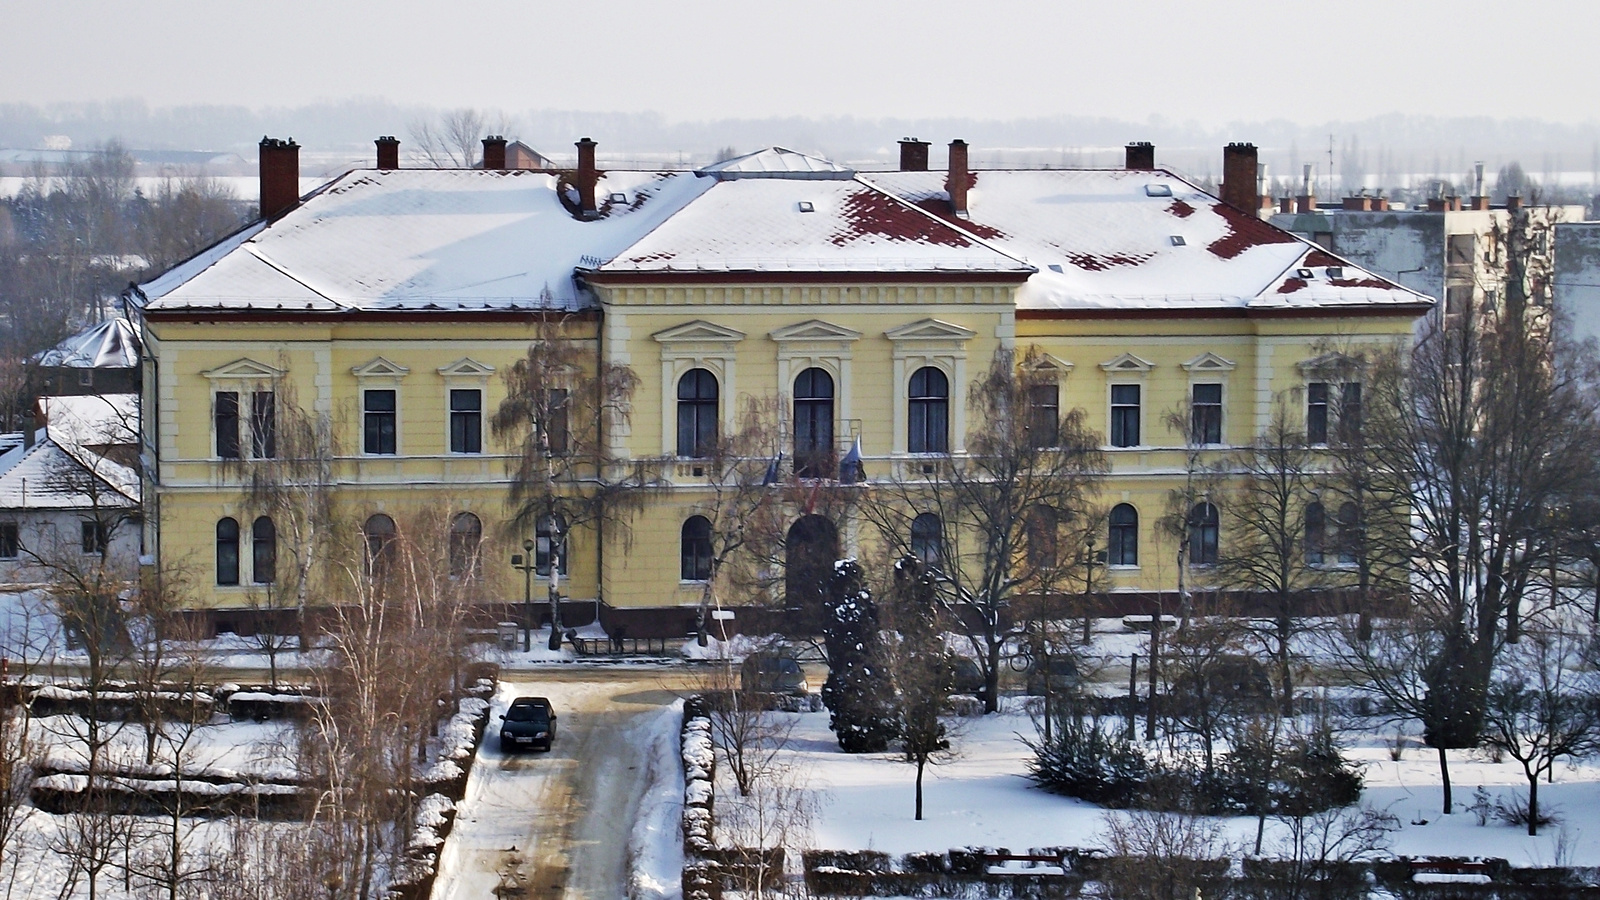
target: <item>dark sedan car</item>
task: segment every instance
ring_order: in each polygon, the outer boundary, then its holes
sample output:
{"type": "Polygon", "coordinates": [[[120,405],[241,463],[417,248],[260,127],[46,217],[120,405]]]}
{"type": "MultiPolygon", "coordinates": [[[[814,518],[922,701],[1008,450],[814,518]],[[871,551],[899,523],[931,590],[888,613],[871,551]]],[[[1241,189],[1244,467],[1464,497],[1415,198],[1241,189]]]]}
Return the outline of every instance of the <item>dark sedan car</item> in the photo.
{"type": "Polygon", "coordinates": [[[519,697],[513,700],[506,714],[501,716],[500,742],[502,750],[507,752],[523,749],[550,750],[556,733],[557,718],[548,699],[541,697],[519,697]]]}

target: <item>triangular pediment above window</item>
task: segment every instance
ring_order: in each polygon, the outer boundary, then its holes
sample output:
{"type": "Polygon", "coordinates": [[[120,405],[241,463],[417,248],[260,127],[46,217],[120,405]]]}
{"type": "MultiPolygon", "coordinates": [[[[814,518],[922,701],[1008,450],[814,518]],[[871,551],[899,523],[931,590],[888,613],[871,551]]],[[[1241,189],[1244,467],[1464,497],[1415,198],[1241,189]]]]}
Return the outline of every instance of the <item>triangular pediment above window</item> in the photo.
{"type": "Polygon", "coordinates": [[[1043,373],[1058,373],[1064,375],[1073,370],[1074,364],[1048,353],[1039,353],[1030,360],[1024,360],[1024,366],[1033,371],[1043,373]]]}
{"type": "Polygon", "coordinates": [[[441,375],[448,377],[486,377],[495,373],[495,367],[466,357],[449,364],[438,370],[441,375]]]}
{"type": "Polygon", "coordinates": [[[774,341],[857,341],[861,336],[861,332],[838,325],[816,319],[776,329],[769,334],[774,341]]]}
{"type": "Polygon", "coordinates": [[[205,377],[212,379],[270,379],[283,375],[282,370],[248,358],[243,358],[201,373],[205,377]]]}
{"type": "Polygon", "coordinates": [[[1138,373],[1149,372],[1155,367],[1153,363],[1143,359],[1131,353],[1124,353],[1099,365],[1105,372],[1121,372],[1138,373]]]}
{"type": "Polygon", "coordinates": [[[675,326],[656,333],[652,337],[657,341],[663,343],[694,342],[736,342],[744,339],[745,333],[704,320],[696,320],[684,324],[675,326]]]}
{"type": "Polygon", "coordinates": [[[1192,373],[1226,372],[1236,369],[1236,363],[1211,352],[1205,352],[1181,364],[1182,368],[1192,373]]]}
{"type": "Polygon", "coordinates": [[[928,318],[889,330],[884,334],[892,341],[919,340],[954,340],[961,341],[968,340],[976,336],[976,332],[965,327],[935,319],[928,318]]]}
{"type": "Polygon", "coordinates": [[[1308,374],[1334,376],[1347,375],[1359,372],[1365,369],[1365,362],[1359,358],[1338,352],[1329,352],[1301,362],[1296,365],[1302,372],[1308,374]]]}
{"type": "Polygon", "coordinates": [[[364,364],[352,368],[352,373],[359,378],[398,378],[403,377],[409,373],[409,369],[399,365],[380,356],[364,364]]]}

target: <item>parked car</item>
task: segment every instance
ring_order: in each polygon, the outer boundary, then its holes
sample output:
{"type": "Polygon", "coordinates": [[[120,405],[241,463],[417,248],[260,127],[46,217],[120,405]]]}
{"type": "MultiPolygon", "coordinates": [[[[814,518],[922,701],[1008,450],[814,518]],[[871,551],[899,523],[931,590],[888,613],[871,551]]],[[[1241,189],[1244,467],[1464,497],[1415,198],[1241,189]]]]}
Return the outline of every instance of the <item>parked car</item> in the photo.
{"type": "Polygon", "coordinates": [[[549,699],[542,697],[518,697],[513,700],[506,714],[501,715],[500,746],[506,752],[523,749],[551,750],[557,727],[557,715],[553,710],[549,699]]]}
{"type": "Polygon", "coordinates": [[[1182,672],[1173,681],[1172,694],[1181,709],[1192,703],[1212,704],[1221,701],[1252,709],[1270,708],[1274,695],[1272,680],[1265,666],[1255,659],[1241,655],[1227,655],[1211,661],[1202,672],[1203,684],[1194,672],[1182,672]]]}
{"type": "Polygon", "coordinates": [[[968,694],[976,696],[981,700],[985,698],[987,687],[986,680],[980,667],[973,659],[953,653],[950,657],[950,692],[954,694],[968,694]]]}
{"type": "Polygon", "coordinates": [[[1048,665],[1044,664],[1036,657],[1026,672],[1026,691],[1029,696],[1044,696],[1048,687],[1049,693],[1056,694],[1076,690],[1080,681],[1079,672],[1072,657],[1065,654],[1053,654],[1048,657],[1048,665]]]}
{"type": "Polygon", "coordinates": [[[808,682],[798,659],[792,652],[780,650],[768,650],[750,654],[741,665],[741,689],[761,693],[805,695],[809,690],[808,682]]]}

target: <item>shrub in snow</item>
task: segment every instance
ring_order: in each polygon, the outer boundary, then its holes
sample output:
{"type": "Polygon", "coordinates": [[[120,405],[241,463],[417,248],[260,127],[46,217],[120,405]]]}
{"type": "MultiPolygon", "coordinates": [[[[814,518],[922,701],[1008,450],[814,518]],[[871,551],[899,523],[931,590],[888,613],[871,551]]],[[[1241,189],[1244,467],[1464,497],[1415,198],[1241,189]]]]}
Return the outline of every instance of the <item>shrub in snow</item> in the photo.
{"type": "Polygon", "coordinates": [[[898,731],[891,702],[892,690],[882,658],[877,612],[860,566],[853,560],[841,560],[835,565],[827,597],[823,633],[830,664],[829,675],[822,689],[822,702],[830,711],[830,724],[844,753],[883,752],[898,731]]]}
{"type": "MultiPolygon", "coordinates": [[[[1495,800],[1493,804],[1493,814],[1496,819],[1507,825],[1527,827],[1534,816],[1530,812],[1530,805],[1527,793],[1518,791],[1512,793],[1511,798],[1495,800]]],[[[1543,827],[1559,823],[1561,819],[1558,809],[1541,804],[1536,819],[1533,823],[1535,827],[1543,827]]]]}
{"type": "Polygon", "coordinates": [[[1097,717],[1064,716],[1057,723],[1050,741],[1029,742],[1035,758],[1030,763],[1030,776],[1045,790],[1086,800],[1113,808],[1125,808],[1135,803],[1152,772],[1152,766],[1131,738],[1128,726],[1122,722],[1104,727],[1097,717]]]}

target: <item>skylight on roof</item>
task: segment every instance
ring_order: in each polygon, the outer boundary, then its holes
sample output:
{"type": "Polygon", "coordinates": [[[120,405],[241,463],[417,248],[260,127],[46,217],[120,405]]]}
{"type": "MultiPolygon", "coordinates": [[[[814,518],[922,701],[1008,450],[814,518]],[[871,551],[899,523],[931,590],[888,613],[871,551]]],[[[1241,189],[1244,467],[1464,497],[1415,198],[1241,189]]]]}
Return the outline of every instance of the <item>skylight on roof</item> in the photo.
{"type": "Polygon", "coordinates": [[[627,194],[620,192],[614,192],[609,194],[608,198],[609,202],[616,203],[627,203],[627,194]]]}
{"type": "Polygon", "coordinates": [[[1145,193],[1151,197],[1172,197],[1172,192],[1171,185],[1165,184],[1157,183],[1145,185],[1145,193]]]}
{"type": "Polygon", "coordinates": [[[1181,235],[1172,235],[1170,238],[1170,242],[1172,246],[1186,246],[1186,239],[1181,235]]]}
{"type": "Polygon", "coordinates": [[[798,201],[798,210],[803,213],[814,212],[815,207],[812,201],[798,201]]]}
{"type": "Polygon", "coordinates": [[[1326,276],[1330,279],[1335,279],[1342,278],[1344,275],[1342,266],[1329,266],[1325,268],[1326,276]]]}
{"type": "Polygon", "coordinates": [[[1063,273],[1063,267],[1059,264],[1049,264],[1048,267],[1051,271],[1058,273],[1063,273]]]}
{"type": "Polygon", "coordinates": [[[1314,277],[1314,271],[1309,268],[1300,268],[1295,271],[1298,278],[1305,279],[1309,279],[1314,277]]]}

